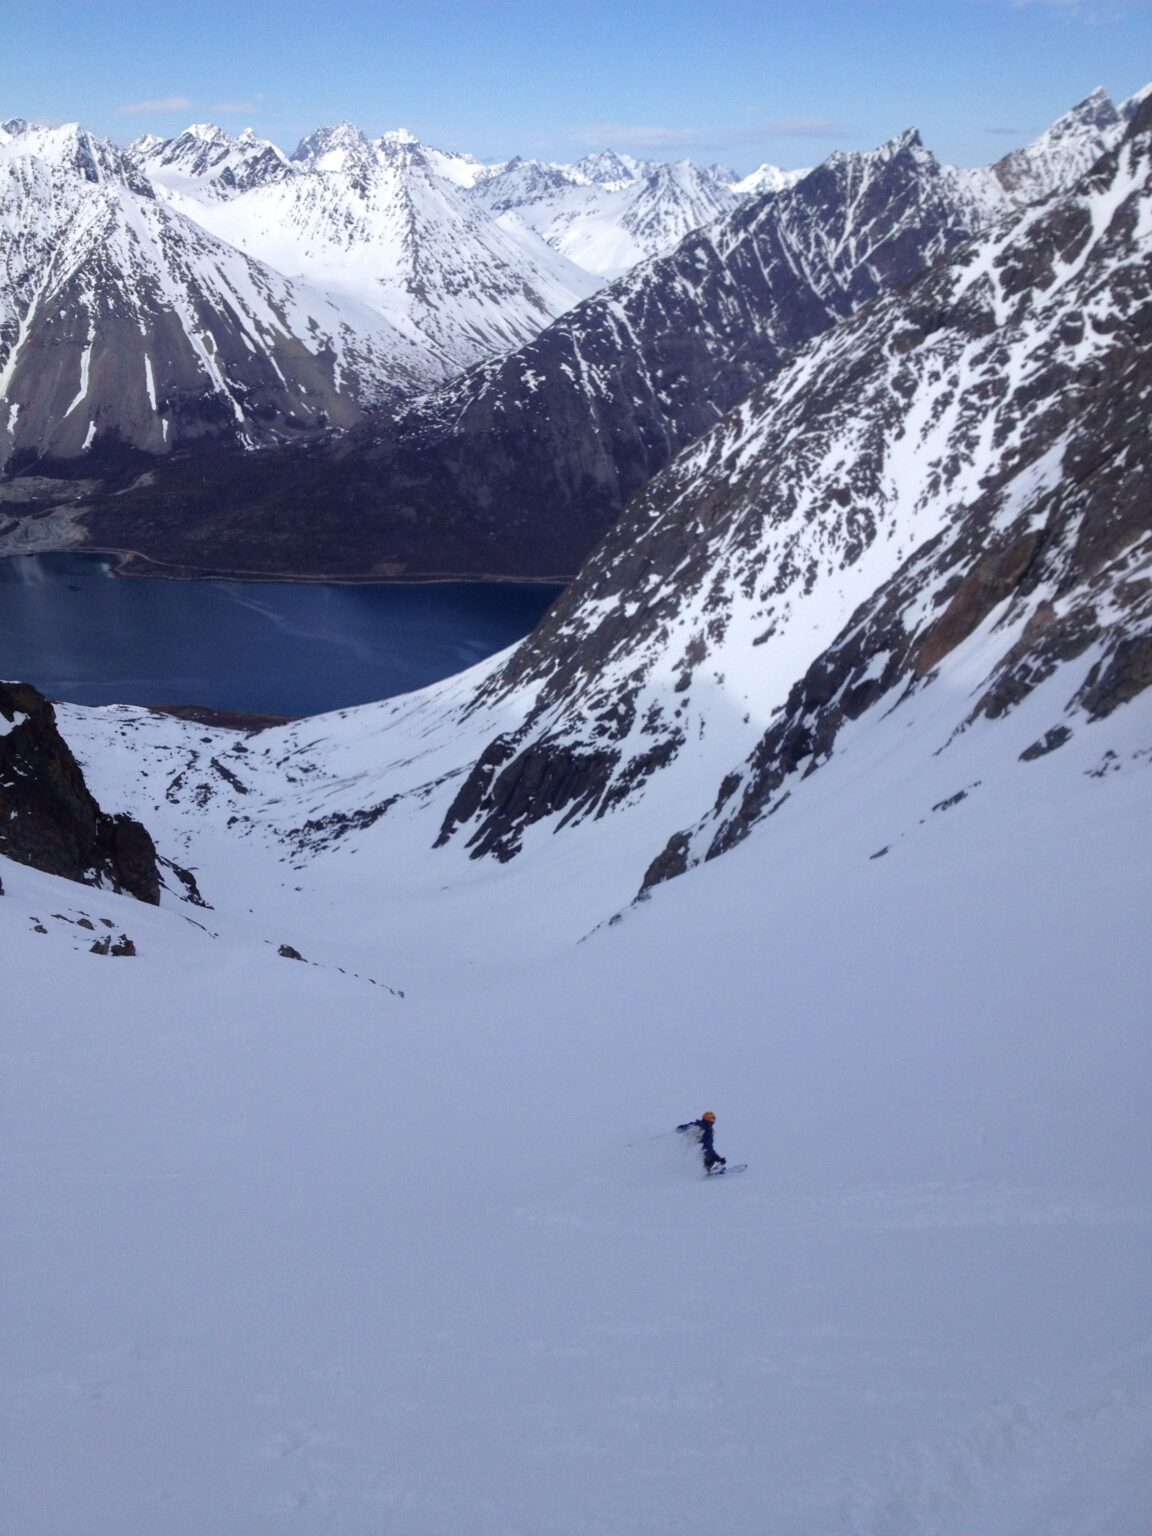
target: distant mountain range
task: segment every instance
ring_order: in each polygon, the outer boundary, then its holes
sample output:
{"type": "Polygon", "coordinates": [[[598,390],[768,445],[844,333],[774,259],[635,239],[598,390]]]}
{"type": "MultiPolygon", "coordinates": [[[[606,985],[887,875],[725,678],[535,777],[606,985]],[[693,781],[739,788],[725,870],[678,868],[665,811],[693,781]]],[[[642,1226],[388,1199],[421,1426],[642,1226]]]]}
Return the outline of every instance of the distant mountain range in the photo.
{"type": "MultiPolygon", "coordinates": [[[[723,168],[644,162],[606,152],[566,166],[519,160],[496,166],[422,145],[402,130],[372,141],[348,123],[316,131],[289,156],[267,141],[199,125],[172,139],[143,138],[124,152],[76,127],[43,130],[14,119],[0,128],[0,219],[7,230],[0,269],[0,461],[9,473],[93,477],[154,466],[160,483],[102,501],[85,525],[91,538],[174,564],[260,570],[356,573],[484,570],[550,575],[572,570],[636,489],[798,349],[894,282],[903,282],[1008,211],[1068,184],[1118,139],[1132,110],[1096,92],[1029,147],[974,172],[939,165],[911,132],[868,154],[838,154],[808,174],[764,167],[741,183],[723,168]],[[188,466],[187,450],[267,447],[296,439],[318,443],[306,453],[188,466]],[[277,527],[271,545],[258,524],[266,517],[277,527]]],[[[68,539],[78,537],[84,516],[71,509],[68,539]]]]}

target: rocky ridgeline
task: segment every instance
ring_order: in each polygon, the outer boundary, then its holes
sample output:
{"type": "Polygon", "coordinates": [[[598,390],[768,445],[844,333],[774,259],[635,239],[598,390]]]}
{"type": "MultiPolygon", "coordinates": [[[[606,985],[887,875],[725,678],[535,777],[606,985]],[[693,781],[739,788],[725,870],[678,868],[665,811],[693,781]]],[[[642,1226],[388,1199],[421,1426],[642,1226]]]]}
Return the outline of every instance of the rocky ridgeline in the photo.
{"type": "Polygon", "coordinates": [[[794,775],[812,773],[833,751],[842,725],[883,701],[887,709],[932,683],[953,652],[981,627],[994,623],[981,686],[958,693],[956,727],[1006,714],[1060,668],[1067,668],[1067,708],[1035,745],[1033,756],[1057,749],[1080,719],[1098,719],[1152,682],[1152,452],[1148,424],[1152,410],[1152,104],[1144,103],[1124,141],[1069,194],[1019,214],[901,292],[848,320],[760,390],[651,483],[536,632],[487,683],[480,705],[532,699],[518,723],[494,738],[464,780],[440,832],[441,843],[462,836],[474,854],[514,857],[529,826],[599,815],[707,749],[728,766],[704,792],[701,820],[675,836],[648,872],[648,885],[732,846],[787,793],[794,775]],[[771,722],[756,740],[752,717],[771,722]]]}

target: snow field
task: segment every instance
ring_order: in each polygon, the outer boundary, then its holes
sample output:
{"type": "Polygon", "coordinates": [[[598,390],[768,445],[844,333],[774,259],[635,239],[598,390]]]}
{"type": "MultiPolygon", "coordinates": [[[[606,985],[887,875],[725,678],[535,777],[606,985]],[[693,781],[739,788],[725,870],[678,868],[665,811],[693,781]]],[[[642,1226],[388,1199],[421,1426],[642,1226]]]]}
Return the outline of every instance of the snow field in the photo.
{"type": "Polygon", "coordinates": [[[449,849],[415,863],[436,807],[401,811],[295,871],[205,828],[199,877],[216,910],[152,909],[4,864],[0,917],[14,998],[4,1033],[5,1365],[0,1403],[15,1470],[5,1497],[12,1529],[37,1535],[200,1536],[206,1531],[407,1536],[662,1534],[695,1523],[743,1536],[773,1529],[894,1536],[1143,1536],[1151,1414],[1146,1288],[1152,1215],[1147,1179],[1147,849],[1134,835],[1151,810],[1145,722],[1130,709],[1026,766],[1005,750],[1052,723],[1044,689],[1002,723],[980,722],[933,759],[933,692],[916,701],[920,720],[861,718],[833,759],[744,844],[576,943],[638,858],[643,809],[555,837],[538,828],[511,866],[470,865],[449,849]],[[670,1126],[714,1108],[719,1151],[752,1164],[739,1180],[710,1184],[670,1126]],[[67,918],[83,911],[136,939],[136,959],[97,959],[67,918]],[[978,780],[964,801],[934,813],[930,802],[978,780]],[[288,936],[314,964],[278,958],[288,936]]]}

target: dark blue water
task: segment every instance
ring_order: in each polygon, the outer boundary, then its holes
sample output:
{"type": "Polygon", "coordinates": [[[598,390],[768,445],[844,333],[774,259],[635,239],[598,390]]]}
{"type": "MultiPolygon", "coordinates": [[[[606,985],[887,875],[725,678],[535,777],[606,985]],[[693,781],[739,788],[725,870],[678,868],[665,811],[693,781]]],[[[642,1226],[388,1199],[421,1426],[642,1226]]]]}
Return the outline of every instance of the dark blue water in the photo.
{"type": "Polygon", "coordinates": [[[521,638],[533,628],[560,588],[479,582],[402,587],[124,579],[112,574],[113,562],[105,557],[57,554],[0,559],[0,679],[30,681],[50,698],[79,703],[189,704],[264,714],[307,715],[399,694],[452,675],[521,638]]]}

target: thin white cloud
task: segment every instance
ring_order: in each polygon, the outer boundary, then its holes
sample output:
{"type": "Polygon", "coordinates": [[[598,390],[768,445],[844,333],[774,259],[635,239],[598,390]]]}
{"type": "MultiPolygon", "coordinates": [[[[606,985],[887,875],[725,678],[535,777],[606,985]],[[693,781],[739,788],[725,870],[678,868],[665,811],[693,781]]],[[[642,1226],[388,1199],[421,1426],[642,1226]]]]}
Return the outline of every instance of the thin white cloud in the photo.
{"type": "Polygon", "coordinates": [[[814,119],[787,119],[771,121],[754,129],[742,130],[733,138],[739,140],[766,137],[813,139],[824,138],[843,138],[849,131],[847,125],[832,120],[814,119]]]}
{"type": "Polygon", "coordinates": [[[130,115],[154,113],[183,112],[196,105],[193,100],[185,96],[174,95],[167,97],[122,105],[117,110],[120,115],[130,115]]]}
{"type": "Polygon", "coordinates": [[[1053,21],[1058,15],[1069,22],[1091,27],[1105,26],[1126,21],[1135,13],[1146,11],[1152,6],[1152,0],[970,0],[970,3],[1010,10],[1032,9],[1038,13],[1049,12],[1053,21]]]}
{"type": "Polygon", "coordinates": [[[1148,8],[1148,0],[1105,0],[1105,4],[1097,0],[1007,0],[1010,9],[1040,8],[1073,16],[1091,25],[1105,24],[1126,19],[1133,12],[1148,8]]]}
{"type": "Polygon", "coordinates": [[[665,148],[698,144],[702,137],[698,130],[673,128],[616,122],[606,122],[581,125],[570,130],[570,136],[580,143],[599,147],[608,144],[622,143],[649,148],[665,148]]]}
{"type": "Polygon", "coordinates": [[[848,130],[843,124],[821,119],[786,119],[735,129],[709,128],[683,128],[619,122],[605,122],[579,125],[567,131],[574,141],[587,146],[623,145],[635,148],[656,149],[694,148],[715,150],[770,138],[831,139],[844,137],[848,130]]]}

